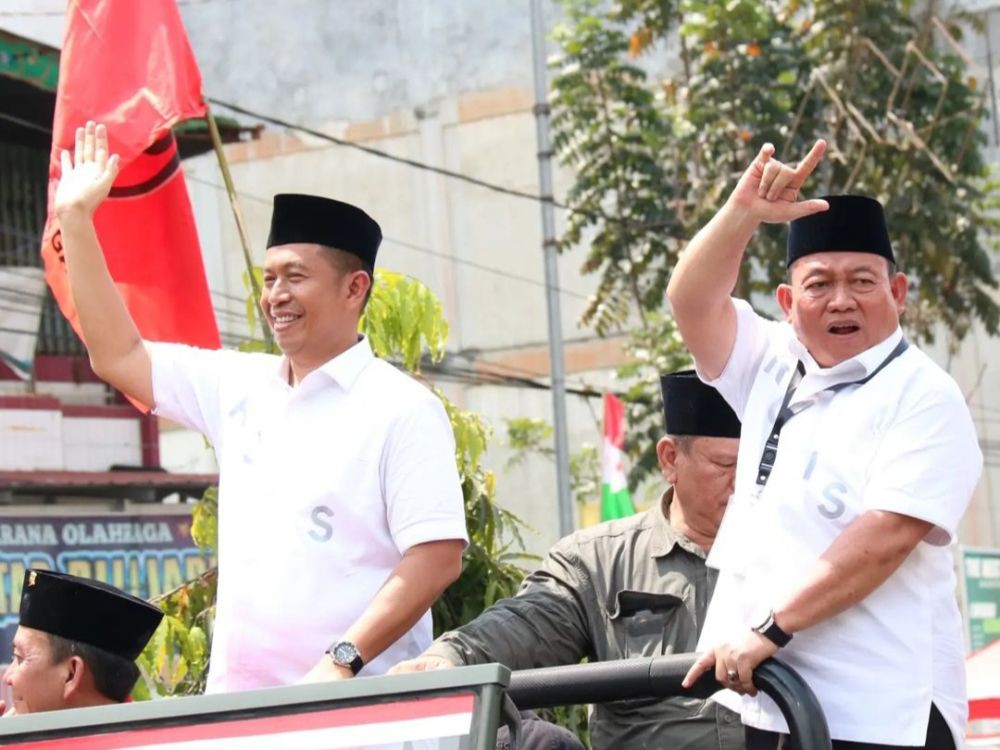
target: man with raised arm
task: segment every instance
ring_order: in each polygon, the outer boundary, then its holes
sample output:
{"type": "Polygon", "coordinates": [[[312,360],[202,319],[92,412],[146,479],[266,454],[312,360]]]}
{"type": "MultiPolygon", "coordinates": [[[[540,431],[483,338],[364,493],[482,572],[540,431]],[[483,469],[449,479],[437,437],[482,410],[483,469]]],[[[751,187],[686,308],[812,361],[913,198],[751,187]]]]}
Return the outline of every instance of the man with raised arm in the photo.
{"type": "Polygon", "coordinates": [[[772,654],[798,671],[818,695],[838,749],[923,747],[943,750],[962,746],[966,713],[962,640],[950,546],[981,470],[982,459],[970,415],[956,383],[904,337],[899,324],[909,286],[905,275],[898,273],[882,206],[872,198],[848,194],[804,201],[799,193],[825,152],[820,140],[797,167],[776,161],[772,145],[764,145],[723,207],[687,246],[667,288],[673,313],[701,377],[720,391],[743,421],[735,490],[708,563],[721,571],[699,646],[706,651],[687,677],[688,685],[708,668],[729,688],[718,700],[741,712],[750,750],[788,748],[785,723],[773,702],[753,689],[753,669],[772,654]],[[787,252],[788,280],[776,289],[785,322],[772,322],[756,314],[746,301],[731,298],[748,244],[760,223],[790,223],[787,252]]]}
{"type": "Polygon", "coordinates": [[[164,416],[204,433],[213,443],[220,467],[218,601],[207,690],[218,692],[382,672],[397,661],[419,654],[431,641],[430,605],[460,573],[466,530],[450,425],[440,401],[426,388],[373,355],[368,341],[358,334],[358,322],[370,291],[381,232],[377,223],[358,207],[316,196],[280,195],[275,198],[260,305],[283,356],[206,350],[142,340],[109,275],[91,217],[108,194],[118,168],[117,157],[109,155],[105,128],[90,123],[77,131],[75,154],[62,153],[62,175],[55,198],[71,289],[94,371],[110,384],[164,416]]]}

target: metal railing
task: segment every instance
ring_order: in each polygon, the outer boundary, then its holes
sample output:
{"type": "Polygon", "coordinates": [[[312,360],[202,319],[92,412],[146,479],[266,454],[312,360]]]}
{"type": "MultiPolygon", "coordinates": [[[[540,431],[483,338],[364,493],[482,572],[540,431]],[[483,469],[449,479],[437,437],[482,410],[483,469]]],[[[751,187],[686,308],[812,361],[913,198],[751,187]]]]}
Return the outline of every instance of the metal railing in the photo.
{"type": "MultiPolygon", "coordinates": [[[[646,697],[691,696],[705,698],[724,688],[716,680],[713,672],[705,673],[689,691],[681,686],[682,680],[697,659],[696,653],[640,659],[633,659],[518,671],[513,673],[507,693],[519,709],[529,709],[603,702],[646,697]]],[[[754,685],[774,700],[787,721],[791,737],[802,750],[830,750],[832,745],[826,720],[816,696],[802,678],[791,668],[774,659],[768,659],[754,671],[754,685]]]]}

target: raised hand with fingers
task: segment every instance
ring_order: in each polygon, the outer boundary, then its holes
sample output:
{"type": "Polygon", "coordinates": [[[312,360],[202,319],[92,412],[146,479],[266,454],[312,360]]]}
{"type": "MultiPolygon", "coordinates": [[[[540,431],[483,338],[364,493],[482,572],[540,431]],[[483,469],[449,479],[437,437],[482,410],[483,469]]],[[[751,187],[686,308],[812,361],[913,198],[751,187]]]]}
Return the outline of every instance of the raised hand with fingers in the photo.
{"type": "Polygon", "coordinates": [[[77,128],[74,152],[71,156],[67,149],[61,152],[61,175],[55,195],[54,208],[58,215],[73,212],[91,216],[108,195],[119,170],[119,156],[109,154],[107,131],[104,125],[88,122],[84,128],[77,128]]]}
{"type": "Polygon", "coordinates": [[[754,161],[741,177],[729,201],[746,211],[758,221],[768,223],[783,223],[828,209],[828,204],[822,199],[800,200],[800,191],[806,181],[821,161],[826,149],[826,142],[818,139],[805,158],[796,166],[785,164],[773,158],[775,150],[771,143],[764,144],[754,161]]]}

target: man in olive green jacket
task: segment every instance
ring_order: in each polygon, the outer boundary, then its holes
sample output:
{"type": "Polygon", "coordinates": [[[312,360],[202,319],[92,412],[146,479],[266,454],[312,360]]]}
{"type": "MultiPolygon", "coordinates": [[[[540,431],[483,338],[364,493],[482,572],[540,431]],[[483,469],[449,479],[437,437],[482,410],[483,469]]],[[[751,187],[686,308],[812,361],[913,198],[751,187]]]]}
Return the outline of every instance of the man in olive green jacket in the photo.
{"type": "MultiPolygon", "coordinates": [[[[587,658],[590,662],[694,652],[717,573],[704,565],[733,487],[740,424],[735,415],[714,389],[701,383],[693,372],[687,371],[661,377],[667,433],[656,445],[661,472],[670,487],[652,509],[625,519],[607,522],[572,534],[555,544],[540,568],[527,577],[515,597],[498,602],[473,621],[440,637],[417,659],[399,664],[393,671],[404,672],[492,662],[502,663],[514,670],[573,664],[587,658]]],[[[673,750],[740,750],[744,745],[740,716],[712,702],[686,697],[628,700],[596,705],[591,716],[590,733],[594,750],[666,748],[673,750]]]]}

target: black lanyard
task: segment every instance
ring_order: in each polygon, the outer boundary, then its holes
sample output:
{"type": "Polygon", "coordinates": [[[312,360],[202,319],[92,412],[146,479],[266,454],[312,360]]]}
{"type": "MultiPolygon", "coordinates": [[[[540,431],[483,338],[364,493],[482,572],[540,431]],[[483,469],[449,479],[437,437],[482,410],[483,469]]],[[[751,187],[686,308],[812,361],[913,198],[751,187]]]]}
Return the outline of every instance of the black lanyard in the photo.
{"type": "MultiPolygon", "coordinates": [[[[775,464],[780,433],[789,419],[809,406],[812,402],[808,401],[793,407],[789,406],[797,386],[806,372],[803,364],[800,360],[797,365],[798,378],[794,374],[788,386],[780,409],[766,442],[759,462],[756,483],[761,489],[766,485],[775,464]]],[[[837,384],[824,389],[820,393],[827,391],[835,393],[847,387],[864,385],[873,378],[909,347],[904,336],[880,365],[863,379],[837,384]]]]}

